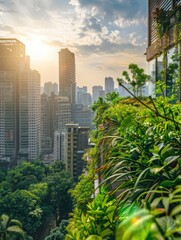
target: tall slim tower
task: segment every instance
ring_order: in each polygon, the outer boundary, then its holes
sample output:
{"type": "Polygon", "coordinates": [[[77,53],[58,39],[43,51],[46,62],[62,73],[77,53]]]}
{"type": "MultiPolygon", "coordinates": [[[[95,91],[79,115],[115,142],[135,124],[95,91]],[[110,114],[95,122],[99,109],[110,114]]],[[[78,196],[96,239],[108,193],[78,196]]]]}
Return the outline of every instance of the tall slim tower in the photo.
{"type": "Polygon", "coordinates": [[[72,105],[75,105],[76,93],[76,88],[75,69],[75,58],[74,53],[73,53],[67,49],[69,48],[64,48],[66,49],[61,49],[59,53],[59,95],[69,97],[70,101],[72,105]]]}

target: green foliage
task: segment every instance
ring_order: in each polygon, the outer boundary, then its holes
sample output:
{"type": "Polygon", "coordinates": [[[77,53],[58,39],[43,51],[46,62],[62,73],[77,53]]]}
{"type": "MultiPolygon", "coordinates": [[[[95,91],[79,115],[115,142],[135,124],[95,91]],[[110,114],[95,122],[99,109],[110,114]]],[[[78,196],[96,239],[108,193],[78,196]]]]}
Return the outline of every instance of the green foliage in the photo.
{"type": "Polygon", "coordinates": [[[9,215],[3,214],[0,216],[0,239],[2,240],[6,240],[21,239],[21,240],[25,239],[24,235],[24,231],[22,230],[22,226],[21,222],[15,219],[10,219],[9,215]]]}
{"type": "Polygon", "coordinates": [[[72,209],[72,200],[70,196],[69,190],[73,187],[73,180],[71,176],[68,172],[62,171],[61,172],[57,172],[50,175],[46,178],[46,182],[48,186],[48,192],[50,200],[50,203],[54,210],[54,212],[56,219],[57,224],[63,219],[64,219],[68,218],[68,214],[72,209]]]}
{"type": "Polygon", "coordinates": [[[5,213],[9,215],[9,216],[17,219],[21,221],[24,227],[25,231],[29,234],[35,232],[37,228],[41,225],[41,221],[42,211],[38,203],[38,198],[33,194],[26,190],[16,190],[15,192],[9,193],[2,199],[0,203],[1,207],[0,212],[1,214],[5,213]]]}
{"type": "Polygon", "coordinates": [[[87,239],[101,239],[108,240],[114,239],[116,225],[117,219],[115,218],[116,214],[116,209],[117,209],[115,200],[110,198],[111,197],[107,194],[98,194],[92,202],[88,203],[87,206],[88,210],[84,213],[79,211],[80,210],[76,208],[73,213],[73,217],[70,222],[67,229],[68,234],[67,234],[65,239],[68,240],[72,239],[76,240],[87,239]]]}
{"type": "Polygon", "coordinates": [[[129,74],[127,71],[123,71],[122,76],[123,74],[124,79],[118,79],[120,85],[121,85],[125,82],[126,82],[131,86],[134,93],[134,95],[138,96],[138,95],[142,96],[142,88],[145,84],[147,80],[149,80],[150,77],[146,74],[144,73],[144,69],[138,67],[138,65],[136,64],[130,63],[132,64],[129,64],[128,68],[130,72],[131,76],[129,74]]]}
{"type": "Polygon", "coordinates": [[[52,230],[51,229],[50,235],[45,238],[45,240],[64,240],[65,238],[66,232],[67,234],[66,228],[69,223],[69,220],[62,220],[58,227],[57,227],[52,230]]]}
{"type": "Polygon", "coordinates": [[[18,166],[13,169],[9,170],[6,177],[3,177],[3,180],[0,184],[0,214],[7,214],[11,217],[19,220],[22,222],[27,234],[35,234],[42,224],[46,223],[47,218],[52,217],[53,213],[58,222],[64,217],[67,217],[72,205],[70,195],[68,192],[71,187],[73,183],[72,179],[69,174],[65,172],[64,165],[60,162],[56,162],[50,167],[52,168],[48,168],[40,161],[35,161],[32,163],[25,162],[20,166],[18,166]]]}
{"type": "MultiPolygon", "coordinates": [[[[135,97],[135,99],[120,99],[113,102],[110,99],[103,102],[101,101],[96,103],[96,115],[95,120],[97,128],[91,136],[95,141],[94,149],[90,151],[90,157],[93,152],[94,163],[97,167],[96,172],[100,175],[102,180],[101,184],[108,188],[110,194],[118,199],[118,208],[125,213],[120,215],[119,214],[117,223],[121,222],[118,228],[117,239],[179,239],[181,226],[180,190],[181,182],[181,139],[180,135],[181,121],[181,106],[178,104],[169,104],[174,101],[174,96],[166,98],[161,94],[155,101],[151,97],[147,99],[142,99],[135,97]],[[136,210],[133,213],[124,211],[123,202],[128,208],[136,210]],[[139,214],[138,220],[136,214],[139,214]],[[133,209],[132,203],[135,204],[133,209]]],[[[89,210],[85,210],[83,220],[79,214],[78,220],[75,224],[75,228],[80,225],[80,222],[84,221],[87,229],[89,220],[89,210]]],[[[81,238],[80,229],[73,232],[72,239],[76,239],[75,235],[81,238]]],[[[164,93],[165,89],[162,85],[160,90],[164,93]]],[[[97,234],[90,232],[91,236],[97,234]]],[[[74,215],[78,215],[76,211],[74,215]]]]}
{"type": "Polygon", "coordinates": [[[92,194],[93,194],[93,186],[94,188],[93,182],[93,178],[89,177],[91,176],[86,176],[82,175],[79,177],[79,181],[75,187],[75,188],[70,190],[71,196],[73,197],[75,206],[79,208],[80,209],[85,210],[86,206],[90,199],[92,194]]]}

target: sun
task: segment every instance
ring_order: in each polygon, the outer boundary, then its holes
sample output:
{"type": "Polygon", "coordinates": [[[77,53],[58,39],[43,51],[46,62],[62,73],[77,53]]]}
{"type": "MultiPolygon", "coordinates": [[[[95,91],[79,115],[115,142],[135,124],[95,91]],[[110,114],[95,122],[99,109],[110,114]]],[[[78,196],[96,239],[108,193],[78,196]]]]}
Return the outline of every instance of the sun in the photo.
{"type": "Polygon", "coordinates": [[[43,41],[42,39],[36,37],[26,43],[26,55],[30,56],[31,61],[45,61],[46,59],[50,59],[52,54],[52,50],[50,46],[43,41]]]}

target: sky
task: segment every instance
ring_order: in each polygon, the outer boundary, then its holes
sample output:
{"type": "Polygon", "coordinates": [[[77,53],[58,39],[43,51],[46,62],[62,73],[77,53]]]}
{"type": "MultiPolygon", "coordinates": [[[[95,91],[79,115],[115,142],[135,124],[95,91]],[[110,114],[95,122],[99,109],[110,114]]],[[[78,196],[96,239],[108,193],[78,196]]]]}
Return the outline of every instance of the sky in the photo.
{"type": "Polygon", "coordinates": [[[0,37],[5,38],[16,38],[25,44],[26,48],[26,54],[30,56],[31,62],[31,68],[40,72],[41,76],[41,85],[49,81],[58,83],[58,53],[61,48],[66,48],[75,53],[76,69],[76,81],[78,86],[87,86],[90,93],[93,85],[100,85],[104,86],[104,79],[109,76],[113,77],[116,84],[116,78],[121,77],[122,71],[127,69],[129,63],[135,63],[147,70],[147,65],[145,55],[147,44],[147,0],[0,0],[0,37]]]}

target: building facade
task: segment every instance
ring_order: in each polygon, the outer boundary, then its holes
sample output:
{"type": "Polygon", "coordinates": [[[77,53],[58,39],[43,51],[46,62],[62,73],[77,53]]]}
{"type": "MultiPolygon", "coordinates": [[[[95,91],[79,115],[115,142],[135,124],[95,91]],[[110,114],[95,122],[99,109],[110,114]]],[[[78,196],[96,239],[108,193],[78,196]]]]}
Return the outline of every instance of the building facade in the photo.
{"type": "Polygon", "coordinates": [[[61,49],[59,53],[59,95],[69,97],[71,104],[73,104],[74,105],[76,101],[76,84],[75,65],[75,58],[74,53],[73,53],[66,48],[65,49],[61,49]]]}
{"type": "Polygon", "coordinates": [[[7,162],[16,164],[18,159],[19,159],[23,156],[24,160],[31,160],[37,158],[40,152],[40,80],[40,76],[38,72],[30,70],[30,60],[25,54],[25,45],[18,40],[13,38],[8,39],[0,39],[0,162],[7,162]]]}
{"type": "Polygon", "coordinates": [[[65,124],[70,123],[71,121],[71,106],[70,101],[68,97],[61,96],[57,96],[53,94],[49,98],[46,94],[42,94],[41,97],[41,145],[42,153],[45,154],[49,154],[53,153],[54,149],[54,143],[55,135],[55,131],[61,133],[65,128],[65,124]]]}
{"type": "Polygon", "coordinates": [[[147,60],[149,63],[149,73],[154,83],[150,85],[151,91],[153,91],[157,82],[158,81],[165,82],[166,88],[164,92],[165,96],[170,96],[174,93],[179,101],[181,98],[181,87],[177,80],[180,75],[179,71],[180,67],[180,46],[181,38],[180,40],[181,22],[181,0],[148,0],[148,47],[146,53],[147,60]]]}
{"type": "Polygon", "coordinates": [[[83,127],[79,127],[79,124],[68,124],[66,125],[65,142],[65,162],[66,170],[69,171],[74,178],[76,180],[77,180],[79,175],[81,174],[84,167],[84,163],[82,159],[83,154],[84,154],[86,149],[88,149],[88,134],[89,128],[83,127]]]}
{"type": "Polygon", "coordinates": [[[112,77],[106,77],[105,80],[105,94],[106,96],[109,92],[110,93],[114,92],[114,81],[112,77]]]}
{"type": "Polygon", "coordinates": [[[86,108],[81,104],[76,104],[75,109],[75,123],[77,123],[81,126],[88,127],[90,128],[92,123],[92,113],[91,109],[86,108]]]}
{"type": "Polygon", "coordinates": [[[47,82],[44,84],[44,93],[48,96],[50,97],[52,94],[53,92],[54,95],[58,95],[58,84],[57,83],[47,82]]]}
{"type": "Polygon", "coordinates": [[[98,100],[99,96],[100,98],[100,93],[103,89],[103,87],[101,86],[93,86],[92,89],[92,103],[93,103],[98,100]]]}
{"type": "Polygon", "coordinates": [[[33,160],[39,157],[41,152],[40,143],[40,122],[41,118],[40,103],[40,75],[37,71],[33,70],[27,70],[29,71],[22,72],[19,87],[19,140],[19,144],[18,159],[26,159],[33,160]]]}

